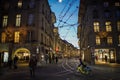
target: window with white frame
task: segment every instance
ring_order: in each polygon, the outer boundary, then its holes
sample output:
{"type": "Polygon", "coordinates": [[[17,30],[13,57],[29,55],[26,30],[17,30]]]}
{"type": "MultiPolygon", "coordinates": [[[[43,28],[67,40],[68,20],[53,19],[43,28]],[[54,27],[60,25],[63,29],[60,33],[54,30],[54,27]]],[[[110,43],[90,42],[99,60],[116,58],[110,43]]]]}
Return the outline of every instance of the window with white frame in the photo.
{"type": "Polygon", "coordinates": [[[99,32],[99,22],[95,22],[93,23],[94,27],[94,32],[99,32]]]}
{"type": "Polygon", "coordinates": [[[17,14],[16,17],[16,26],[20,26],[21,22],[21,14],[17,14]]]}
{"type": "Polygon", "coordinates": [[[100,37],[98,36],[96,36],[96,45],[100,45],[101,44],[100,39],[100,37]]]}
{"type": "Polygon", "coordinates": [[[4,27],[8,25],[8,16],[6,15],[4,16],[3,17],[3,21],[2,26],[4,27]]]}
{"type": "Polygon", "coordinates": [[[112,22],[108,21],[106,22],[105,23],[106,27],[106,31],[109,32],[113,31],[112,30],[111,23],[112,22]]]}
{"type": "Polygon", "coordinates": [[[112,44],[113,42],[112,37],[108,36],[110,37],[107,37],[107,42],[108,44],[112,44]]]}
{"type": "Polygon", "coordinates": [[[18,7],[21,8],[22,6],[22,0],[19,0],[18,3],[18,7]]]}

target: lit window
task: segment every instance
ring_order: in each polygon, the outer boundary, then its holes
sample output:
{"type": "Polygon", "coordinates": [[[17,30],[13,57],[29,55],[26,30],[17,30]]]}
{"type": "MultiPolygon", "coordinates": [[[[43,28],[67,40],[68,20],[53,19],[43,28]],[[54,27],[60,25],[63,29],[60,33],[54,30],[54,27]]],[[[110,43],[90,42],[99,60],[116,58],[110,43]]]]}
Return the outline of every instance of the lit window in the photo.
{"type": "Polygon", "coordinates": [[[115,2],[115,6],[120,6],[120,2],[115,2]]]}
{"type": "Polygon", "coordinates": [[[111,21],[110,23],[109,21],[105,23],[106,27],[106,31],[109,32],[113,31],[112,30],[111,25],[111,21]]]}
{"type": "Polygon", "coordinates": [[[8,22],[8,16],[3,16],[3,22],[2,26],[4,27],[7,26],[8,22]]]}
{"type": "Polygon", "coordinates": [[[22,6],[22,0],[19,0],[18,3],[18,7],[21,8],[22,6]]]}
{"type": "Polygon", "coordinates": [[[100,37],[98,36],[96,36],[96,45],[100,45],[100,37]]]}
{"type": "Polygon", "coordinates": [[[107,37],[107,42],[108,44],[112,44],[112,37],[107,37]]]}
{"type": "Polygon", "coordinates": [[[19,43],[20,39],[20,32],[15,32],[15,37],[14,41],[15,43],[19,43]]]}
{"type": "Polygon", "coordinates": [[[1,42],[4,43],[5,43],[6,38],[6,34],[4,33],[2,33],[2,35],[1,42]]]}
{"type": "Polygon", "coordinates": [[[93,26],[94,24],[94,32],[99,32],[99,22],[94,22],[93,26]]]}
{"type": "Polygon", "coordinates": [[[117,22],[117,28],[119,32],[120,30],[120,21],[117,22]]]}
{"type": "Polygon", "coordinates": [[[120,34],[119,36],[119,45],[120,43],[120,34]]]}
{"type": "Polygon", "coordinates": [[[16,26],[20,26],[21,20],[21,16],[22,15],[18,14],[16,16],[16,26]]]}

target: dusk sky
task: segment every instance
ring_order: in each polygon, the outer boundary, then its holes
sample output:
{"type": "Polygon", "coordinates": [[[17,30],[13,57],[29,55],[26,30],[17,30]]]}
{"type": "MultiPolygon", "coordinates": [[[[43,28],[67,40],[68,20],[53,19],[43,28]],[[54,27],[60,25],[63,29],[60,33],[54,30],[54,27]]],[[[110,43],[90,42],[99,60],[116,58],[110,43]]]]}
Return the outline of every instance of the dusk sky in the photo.
{"type": "Polygon", "coordinates": [[[54,12],[56,17],[56,23],[54,24],[56,28],[57,27],[58,27],[60,36],[62,39],[67,41],[72,44],[76,47],[78,48],[78,43],[77,32],[77,28],[79,24],[78,23],[78,13],[79,7],[78,9],[80,1],[81,0],[48,0],[51,7],[52,12],[54,12]]]}

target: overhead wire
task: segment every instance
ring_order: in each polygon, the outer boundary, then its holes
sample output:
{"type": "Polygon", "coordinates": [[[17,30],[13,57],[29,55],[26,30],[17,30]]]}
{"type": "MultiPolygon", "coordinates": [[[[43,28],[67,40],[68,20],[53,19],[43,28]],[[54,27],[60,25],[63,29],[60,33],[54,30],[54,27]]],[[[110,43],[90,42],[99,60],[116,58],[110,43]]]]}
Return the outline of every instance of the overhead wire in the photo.
{"type": "Polygon", "coordinates": [[[66,15],[69,11],[70,9],[73,5],[76,0],[72,0],[72,2],[70,3],[68,8],[65,13],[61,18],[59,21],[58,25],[56,26],[59,26],[61,22],[66,15]]]}

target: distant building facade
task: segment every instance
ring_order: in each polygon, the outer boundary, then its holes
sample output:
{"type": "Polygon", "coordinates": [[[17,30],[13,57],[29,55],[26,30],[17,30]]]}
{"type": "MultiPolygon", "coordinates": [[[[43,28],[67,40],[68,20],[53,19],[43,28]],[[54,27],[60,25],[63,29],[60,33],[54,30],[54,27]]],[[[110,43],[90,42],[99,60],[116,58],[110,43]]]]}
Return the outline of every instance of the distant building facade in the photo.
{"type": "Polygon", "coordinates": [[[50,53],[50,49],[53,49],[53,40],[54,32],[53,34],[54,24],[53,18],[55,18],[53,11],[52,13],[48,2],[48,0],[0,0],[0,55],[2,62],[9,62],[7,61],[15,56],[13,55],[17,55],[20,58],[18,59],[24,60],[29,59],[30,55],[33,54],[37,55],[39,62],[41,58],[41,55],[48,54],[50,53]],[[7,60],[4,60],[5,59],[7,60]]]}
{"type": "Polygon", "coordinates": [[[80,0],[79,21],[80,24],[78,28],[78,32],[79,44],[81,52],[82,57],[84,57],[84,59],[90,63],[94,63],[93,64],[98,61],[100,62],[113,63],[120,63],[120,1],[118,0],[80,0]]]}

